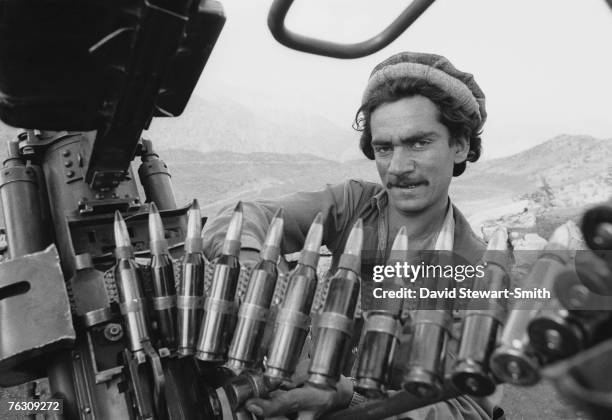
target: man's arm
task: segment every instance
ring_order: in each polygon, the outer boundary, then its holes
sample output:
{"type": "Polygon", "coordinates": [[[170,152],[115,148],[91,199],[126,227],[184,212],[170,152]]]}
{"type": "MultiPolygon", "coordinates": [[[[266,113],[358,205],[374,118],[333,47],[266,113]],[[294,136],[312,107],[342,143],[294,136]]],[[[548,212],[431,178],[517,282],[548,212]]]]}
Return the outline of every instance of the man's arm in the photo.
{"type": "MultiPolygon", "coordinates": [[[[287,254],[301,250],[310,225],[318,212],[322,213],[324,221],[323,243],[333,250],[339,233],[347,228],[364,189],[363,182],[350,180],[341,184],[329,185],[323,190],[312,192],[300,192],[285,196],[275,200],[265,200],[243,203],[243,210],[244,218],[241,244],[242,248],[259,251],[262,247],[269,226],[273,216],[277,209],[282,207],[284,211],[284,233],[282,249],[282,253],[287,254]]],[[[211,221],[204,227],[204,253],[210,261],[220,255],[221,247],[232,212],[233,205],[224,209],[211,221]]]]}

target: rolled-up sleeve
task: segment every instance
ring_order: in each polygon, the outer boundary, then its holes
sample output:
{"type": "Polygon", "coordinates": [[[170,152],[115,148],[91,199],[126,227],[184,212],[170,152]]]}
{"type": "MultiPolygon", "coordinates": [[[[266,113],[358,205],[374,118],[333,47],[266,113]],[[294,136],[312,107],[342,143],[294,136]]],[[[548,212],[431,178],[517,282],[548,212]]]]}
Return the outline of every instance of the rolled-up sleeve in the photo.
{"type": "MultiPolygon", "coordinates": [[[[288,195],[275,200],[263,200],[251,202],[243,202],[244,221],[241,242],[241,247],[261,250],[266,233],[275,212],[280,208],[284,208],[284,232],[282,252],[286,254],[299,251],[302,247],[309,228],[317,213],[322,212],[324,223],[324,232],[323,243],[333,250],[341,233],[346,230],[354,213],[355,207],[363,192],[363,187],[360,181],[350,180],[341,184],[329,185],[322,190],[311,192],[299,192],[288,195]]],[[[232,215],[233,205],[221,210],[217,216],[205,226],[203,234],[204,240],[204,251],[208,259],[213,259],[219,255],[228,224],[232,215]]]]}

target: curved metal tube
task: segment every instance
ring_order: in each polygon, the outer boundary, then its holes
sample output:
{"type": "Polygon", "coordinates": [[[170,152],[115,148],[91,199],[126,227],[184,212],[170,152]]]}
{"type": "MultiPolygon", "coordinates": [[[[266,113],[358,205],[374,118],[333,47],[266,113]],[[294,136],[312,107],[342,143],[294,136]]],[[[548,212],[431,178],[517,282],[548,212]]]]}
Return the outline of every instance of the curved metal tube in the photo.
{"type": "Polygon", "coordinates": [[[406,8],[390,25],[377,35],[365,41],[351,44],[342,44],[309,37],[289,31],[285,26],[285,18],[294,0],[274,0],[268,15],[268,26],[274,38],[280,43],[290,48],[303,52],[336,58],[348,59],[364,57],[380,50],[388,45],[403,33],[435,0],[413,0],[406,8]]]}

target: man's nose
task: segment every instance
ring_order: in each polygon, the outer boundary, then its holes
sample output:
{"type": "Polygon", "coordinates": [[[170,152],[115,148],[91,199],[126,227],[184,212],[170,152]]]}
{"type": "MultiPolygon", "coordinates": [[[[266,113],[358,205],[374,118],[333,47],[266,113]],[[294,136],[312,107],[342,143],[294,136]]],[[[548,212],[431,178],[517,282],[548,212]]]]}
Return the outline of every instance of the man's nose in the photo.
{"type": "Polygon", "coordinates": [[[403,147],[396,147],[393,152],[388,172],[393,175],[399,175],[407,173],[414,171],[416,167],[416,163],[411,153],[403,147]]]}

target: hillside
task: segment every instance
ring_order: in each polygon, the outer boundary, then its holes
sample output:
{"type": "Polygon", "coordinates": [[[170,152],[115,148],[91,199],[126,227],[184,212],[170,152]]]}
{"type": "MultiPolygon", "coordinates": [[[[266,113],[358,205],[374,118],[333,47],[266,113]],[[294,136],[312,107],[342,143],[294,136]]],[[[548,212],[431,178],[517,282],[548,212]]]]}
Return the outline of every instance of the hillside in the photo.
{"type": "Polygon", "coordinates": [[[532,148],[509,157],[479,162],[473,166],[488,173],[521,175],[531,177],[545,177],[551,185],[557,185],[569,181],[573,182],[589,178],[606,171],[612,163],[610,159],[612,155],[612,139],[596,139],[590,136],[574,135],[559,135],[532,148]]]}
{"type": "Polygon", "coordinates": [[[307,153],[326,158],[332,155],[335,160],[346,160],[358,157],[357,149],[350,146],[358,144],[358,134],[349,127],[343,128],[337,126],[326,118],[314,114],[298,113],[287,109],[283,111],[260,108],[248,107],[228,98],[209,96],[205,98],[194,95],[180,118],[156,118],[145,135],[154,139],[157,147],[161,149],[180,147],[201,152],[224,150],[243,153],[256,152],[295,153],[307,153]]]}

